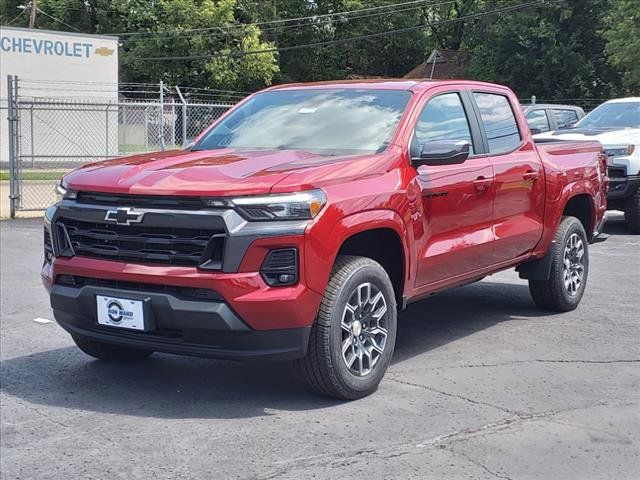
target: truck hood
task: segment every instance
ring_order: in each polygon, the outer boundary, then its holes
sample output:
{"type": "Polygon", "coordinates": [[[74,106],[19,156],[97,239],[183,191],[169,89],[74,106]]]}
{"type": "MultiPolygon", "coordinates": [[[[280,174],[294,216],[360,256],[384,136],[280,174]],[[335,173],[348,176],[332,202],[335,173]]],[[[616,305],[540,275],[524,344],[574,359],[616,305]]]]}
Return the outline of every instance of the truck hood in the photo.
{"type": "Polygon", "coordinates": [[[273,191],[292,191],[320,187],[328,183],[342,182],[373,175],[385,169],[380,157],[389,159],[390,154],[372,155],[331,156],[296,150],[266,150],[242,151],[227,149],[198,151],[178,150],[136,155],[86,165],[71,172],[64,177],[63,182],[69,189],[76,190],[129,194],[204,196],[219,196],[264,194],[273,191]],[[290,176],[295,179],[295,183],[284,181],[290,176]]]}
{"type": "Polygon", "coordinates": [[[594,140],[599,141],[604,147],[613,146],[619,146],[632,144],[636,145],[640,144],[640,129],[634,128],[604,130],[596,129],[577,128],[548,132],[535,135],[534,139],[550,139],[573,140],[594,140]]]}

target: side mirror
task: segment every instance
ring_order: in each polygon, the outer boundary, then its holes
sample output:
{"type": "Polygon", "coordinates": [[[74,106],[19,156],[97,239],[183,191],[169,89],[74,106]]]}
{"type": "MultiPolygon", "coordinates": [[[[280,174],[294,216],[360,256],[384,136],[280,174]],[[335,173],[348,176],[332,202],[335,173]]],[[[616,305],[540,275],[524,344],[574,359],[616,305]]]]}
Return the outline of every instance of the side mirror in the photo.
{"type": "Polygon", "coordinates": [[[469,156],[470,152],[470,146],[468,142],[435,141],[425,143],[422,147],[419,158],[412,158],[412,163],[417,166],[424,165],[438,165],[459,164],[464,163],[469,156]]]}
{"type": "Polygon", "coordinates": [[[532,135],[536,135],[542,133],[542,130],[538,128],[530,128],[530,131],[532,135]]]}

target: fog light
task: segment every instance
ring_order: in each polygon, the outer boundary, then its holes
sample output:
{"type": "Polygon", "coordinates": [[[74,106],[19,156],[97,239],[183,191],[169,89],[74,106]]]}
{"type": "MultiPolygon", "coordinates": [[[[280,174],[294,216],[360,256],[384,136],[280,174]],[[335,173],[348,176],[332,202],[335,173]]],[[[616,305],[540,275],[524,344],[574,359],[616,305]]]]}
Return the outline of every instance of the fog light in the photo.
{"type": "Polygon", "coordinates": [[[297,249],[293,248],[284,248],[270,251],[263,262],[260,271],[265,282],[271,286],[283,286],[292,285],[298,282],[298,258],[297,249]]]}

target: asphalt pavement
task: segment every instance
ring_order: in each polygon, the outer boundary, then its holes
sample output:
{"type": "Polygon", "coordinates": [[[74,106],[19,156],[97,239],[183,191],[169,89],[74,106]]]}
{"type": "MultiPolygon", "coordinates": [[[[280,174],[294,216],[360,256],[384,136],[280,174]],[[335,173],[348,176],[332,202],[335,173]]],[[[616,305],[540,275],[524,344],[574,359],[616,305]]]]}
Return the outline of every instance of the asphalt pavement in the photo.
{"type": "Polygon", "coordinates": [[[299,386],[287,364],[256,363],[244,364],[158,354],[137,364],[106,364],[86,356],[74,346],[69,336],[51,320],[48,298],[38,278],[42,254],[42,220],[0,221],[1,291],[0,350],[0,478],[5,479],[433,479],[638,479],[640,470],[640,237],[629,235],[616,219],[607,226],[610,239],[591,247],[591,269],[583,301],[577,311],[553,315],[535,308],[525,282],[510,270],[414,304],[402,314],[394,361],[378,391],[368,398],[346,403],[315,397],[299,386]]]}

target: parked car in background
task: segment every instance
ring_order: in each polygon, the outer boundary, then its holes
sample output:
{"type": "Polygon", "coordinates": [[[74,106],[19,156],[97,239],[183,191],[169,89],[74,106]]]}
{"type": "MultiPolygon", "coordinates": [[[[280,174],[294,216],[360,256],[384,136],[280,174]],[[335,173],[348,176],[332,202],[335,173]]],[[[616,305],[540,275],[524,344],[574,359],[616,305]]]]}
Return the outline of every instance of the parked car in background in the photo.
{"type": "Polygon", "coordinates": [[[640,97],[625,98],[611,100],[602,104],[588,114],[572,128],[543,134],[536,135],[536,139],[552,138],[566,140],[597,140],[604,146],[605,152],[608,156],[608,174],[610,185],[607,197],[609,210],[624,210],[627,227],[635,234],[640,234],[640,97]]]}
{"type": "Polygon", "coordinates": [[[61,201],[46,211],[42,275],[56,319],[86,354],[108,361],[139,360],[155,351],[235,359],[292,359],[312,391],[341,399],[357,399],[374,391],[392,360],[397,330],[397,309],[445,289],[464,285],[511,267],[529,281],[531,295],[539,307],[561,312],[576,309],[583,295],[589,271],[589,244],[601,233],[606,207],[606,159],[598,142],[533,141],[514,92],[503,86],[471,81],[414,81],[408,80],[281,85],[252,95],[227,112],[186,149],[138,155],[87,165],[65,176],[59,190],[61,201]]]}
{"type": "Polygon", "coordinates": [[[560,130],[572,127],[581,119],[585,116],[584,110],[578,106],[549,104],[531,104],[522,106],[529,127],[534,134],[550,131],[560,130]]]}

